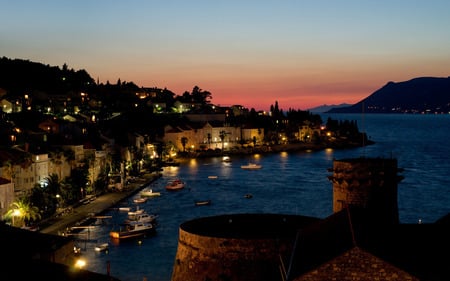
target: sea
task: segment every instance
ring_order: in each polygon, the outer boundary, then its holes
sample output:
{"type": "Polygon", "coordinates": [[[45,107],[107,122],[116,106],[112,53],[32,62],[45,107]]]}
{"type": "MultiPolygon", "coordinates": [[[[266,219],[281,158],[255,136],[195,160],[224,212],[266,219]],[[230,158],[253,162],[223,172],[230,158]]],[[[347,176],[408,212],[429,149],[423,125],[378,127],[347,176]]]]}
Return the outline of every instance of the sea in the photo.
{"type": "Polygon", "coordinates": [[[450,213],[450,114],[321,114],[321,115],[324,123],[328,119],[356,121],[360,131],[365,132],[373,144],[358,148],[337,150],[327,149],[319,151],[286,152],[240,156],[232,156],[229,163],[223,162],[220,157],[188,160],[175,167],[165,167],[162,172],[163,177],[143,188],[161,192],[161,196],[151,198],[144,203],[138,204],[133,203],[133,197],[139,197],[138,193],[119,203],[105,213],[105,217],[80,233],[77,242],[82,251],[81,257],[86,261],[85,269],[104,274],[108,274],[123,281],[170,281],[178,243],[178,234],[180,223],[200,217],[241,213],[263,213],[294,214],[324,218],[332,214],[332,184],[327,177],[332,174],[328,169],[333,167],[333,160],[364,157],[396,158],[404,178],[398,185],[398,205],[400,222],[408,224],[420,223],[432,223],[450,213]],[[110,241],[109,231],[115,228],[127,218],[127,212],[120,211],[120,207],[141,208],[150,213],[158,215],[156,233],[148,237],[118,242],[110,241]],[[186,182],[185,189],[177,191],[165,191],[164,186],[176,177],[186,182]],[[261,164],[263,168],[256,170],[245,170],[240,167],[251,162],[261,164]],[[110,243],[109,250],[102,252],[95,252],[95,246],[106,242],[110,243]],[[193,203],[197,200],[211,200],[211,205],[197,206],[193,203]],[[252,199],[244,196],[248,193],[253,194],[252,199]]]}

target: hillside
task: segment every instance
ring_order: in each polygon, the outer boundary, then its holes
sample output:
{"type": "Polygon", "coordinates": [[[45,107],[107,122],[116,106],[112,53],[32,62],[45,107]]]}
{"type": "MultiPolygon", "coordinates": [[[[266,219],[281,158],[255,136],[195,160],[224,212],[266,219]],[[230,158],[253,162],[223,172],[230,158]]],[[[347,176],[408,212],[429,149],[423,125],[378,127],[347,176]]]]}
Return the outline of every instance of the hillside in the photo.
{"type": "Polygon", "coordinates": [[[347,107],[333,108],[326,113],[359,113],[363,112],[368,113],[450,113],[450,77],[445,78],[431,77],[420,77],[402,82],[390,82],[366,98],[351,106],[347,107]]]}

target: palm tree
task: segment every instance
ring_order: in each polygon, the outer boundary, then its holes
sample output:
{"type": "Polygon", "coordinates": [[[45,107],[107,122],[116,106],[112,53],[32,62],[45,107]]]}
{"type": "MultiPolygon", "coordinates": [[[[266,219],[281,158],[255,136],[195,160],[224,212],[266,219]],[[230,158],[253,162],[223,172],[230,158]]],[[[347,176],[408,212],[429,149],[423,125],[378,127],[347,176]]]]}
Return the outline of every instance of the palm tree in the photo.
{"type": "Polygon", "coordinates": [[[222,152],[224,149],[224,142],[225,138],[228,133],[224,131],[220,131],[219,136],[221,140],[222,148],[222,152]]]}
{"type": "Polygon", "coordinates": [[[18,200],[20,201],[13,202],[11,205],[11,209],[9,209],[5,215],[5,217],[10,218],[12,222],[11,226],[15,226],[22,227],[28,222],[39,220],[41,217],[39,210],[36,206],[32,206],[28,204],[25,200],[18,200]]]}
{"type": "Polygon", "coordinates": [[[183,152],[187,151],[186,150],[186,145],[188,142],[188,138],[186,137],[182,137],[181,139],[181,143],[183,147],[183,152]]]}

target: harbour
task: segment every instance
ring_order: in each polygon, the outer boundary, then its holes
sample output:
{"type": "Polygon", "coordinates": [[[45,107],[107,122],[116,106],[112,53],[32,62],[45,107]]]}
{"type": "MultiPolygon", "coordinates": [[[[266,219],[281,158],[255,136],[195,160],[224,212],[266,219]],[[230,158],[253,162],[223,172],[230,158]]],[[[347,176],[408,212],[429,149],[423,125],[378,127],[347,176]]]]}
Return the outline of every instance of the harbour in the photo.
{"type": "MultiPolygon", "coordinates": [[[[398,200],[400,221],[405,223],[432,222],[449,212],[447,204],[449,200],[445,187],[449,185],[449,180],[444,176],[450,168],[447,160],[448,148],[444,145],[447,133],[444,129],[449,120],[449,116],[395,116],[383,116],[366,116],[364,120],[359,119],[360,128],[363,120],[365,129],[377,144],[360,149],[290,153],[280,153],[261,156],[256,155],[241,157],[233,157],[231,162],[224,163],[220,158],[200,159],[193,159],[177,167],[165,167],[161,178],[150,184],[149,188],[162,194],[140,205],[150,212],[159,214],[159,223],[154,237],[110,246],[108,253],[97,253],[89,250],[92,245],[86,244],[87,269],[102,273],[106,273],[106,264],[110,265],[112,275],[123,280],[142,280],[143,276],[150,280],[170,280],[177,244],[178,228],[181,223],[195,218],[232,213],[271,213],[298,214],[322,218],[332,213],[331,183],[327,178],[327,169],[331,167],[333,159],[368,156],[395,157],[399,159],[399,167],[404,168],[405,179],[399,185],[399,196],[398,200]],[[186,188],[174,193],[165,191],[164,186],[170,179],[180,178],[186,181],[186,188]],[[251,161],[263,163],[264,169],[251,171],[252,175],[239,167],[251,161]],[[192,202],[210,197],[214,203],[205,208],[196,208],[192,202]],[[249,192],[254,196],[249,200],[243,196],[249,192]],[[425,134],[432,136],[425,140],[418,137],[425,134]],[[218,175],[215,180],[208,179],[209,175],[218,175]],[[399,126],[402,132],[402,139],[395,133],[400,131],[399,126]],[[126,256],[130,259],[125,263],[122,256],[126,256]],[[390,118],[390,123],[386,126],[386,118],[390,118]]],[[[105,214],[113,217],[106,225],[90,232],[101,240],[113,225],[124,218],[124,214],[112,209],[105,214]]],[[[117,208],[132,205],[132,196],[116,205],[117,208]]]]}

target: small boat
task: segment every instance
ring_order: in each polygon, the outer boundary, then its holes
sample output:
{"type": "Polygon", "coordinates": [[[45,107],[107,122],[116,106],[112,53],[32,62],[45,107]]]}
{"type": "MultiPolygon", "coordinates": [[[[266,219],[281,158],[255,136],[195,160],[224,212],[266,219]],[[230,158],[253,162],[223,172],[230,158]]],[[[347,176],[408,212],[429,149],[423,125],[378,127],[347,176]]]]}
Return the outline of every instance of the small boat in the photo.
{"type": "Polygon", "coordinates": [[[133,202],[136,203],[141,204],[139,203],[144,203],[149,199],[146,197],[140,197],[142,198],[137,198],[133,199],[133,202]]]}
{"type": "Polygon", "coordinates": [[[244,169],[250,170],[261,169],[262,167],[262,165],[253,163],[249,163],[246,165],[242,165],[241,168],[244,169]]]}
{"type": "Polygon", "coordinates": [[[154,227],[151,223],[133,222],[130,222],[123,224],[119,230],[113,230],[109,233],[111,238],[114,239],[120,239],[118,240],[145,236],[154,232],[155,232],[155,228],[154,227]]]}
{"type": "Polygon", "coordinates": [[[134,215],[136,216],[129,216],[125,223],[133,222],[152,223],[153,223],[157,220],[155,219],[159,216],[153,214],[149,214],[144,212],[145,213],[134,215]]]}
{"type": "Polygon", "coordinates": [[[210,205],[212,201],[210,200],[197,200],[195,201],[194,202],[195,206],[199,206],[210,205]]]}
{"type": "Polygon", "coordinates": [[[176,179],[170,182],[165,186],[166,190],[179,190],[184,188],[185,187],[185,183],[179,179],[176,179]]]}
{"type": "Polygon", "coordinates": [[[218,177],[219,176],[211,175],[207,177],[209,178],[207,179],[217,179],[218,177]]]}
{"type": "Polygon", "coordinates": [[[135,211],[131,211],[131,209],[128,213],[129,218],[131,216],[135,216],[141,214],[142,214],[146,211],[144,209],[140,209],[138,207],[135,211]]]}
{"type": "Polygon", "coordinates": [[[108,243],[104,243],[102,244],[96,245],[94,249],[96,252],[100,252],[108,250],[109,246],[109,244],[108,243]]]}
{"type": "Polygon", "coordinates": [[[227,163],[231,162],[231,158],[228,156],[223,156],[222,158],[222,162],[226,162],[227,163]]]}
{"type": "Polygon", "coordinates": [[[155,192],[151,189],[147,190],[143,190],[140,192],[140,196],[143,197],[152,197],[159,196],[162,194],[159,192],[155,192]]]}
{"type": "Polygon", "coordinates": [[[125,212],[129,212],[131,209],[131,207],[119,207],[119,211],[125,212]]]}
{"type": "Polygon", "coordinates": [[[253,195],[249,193],[248,193],[243,196],[248,199],[249,199],[253,197],[253,195]]]}

